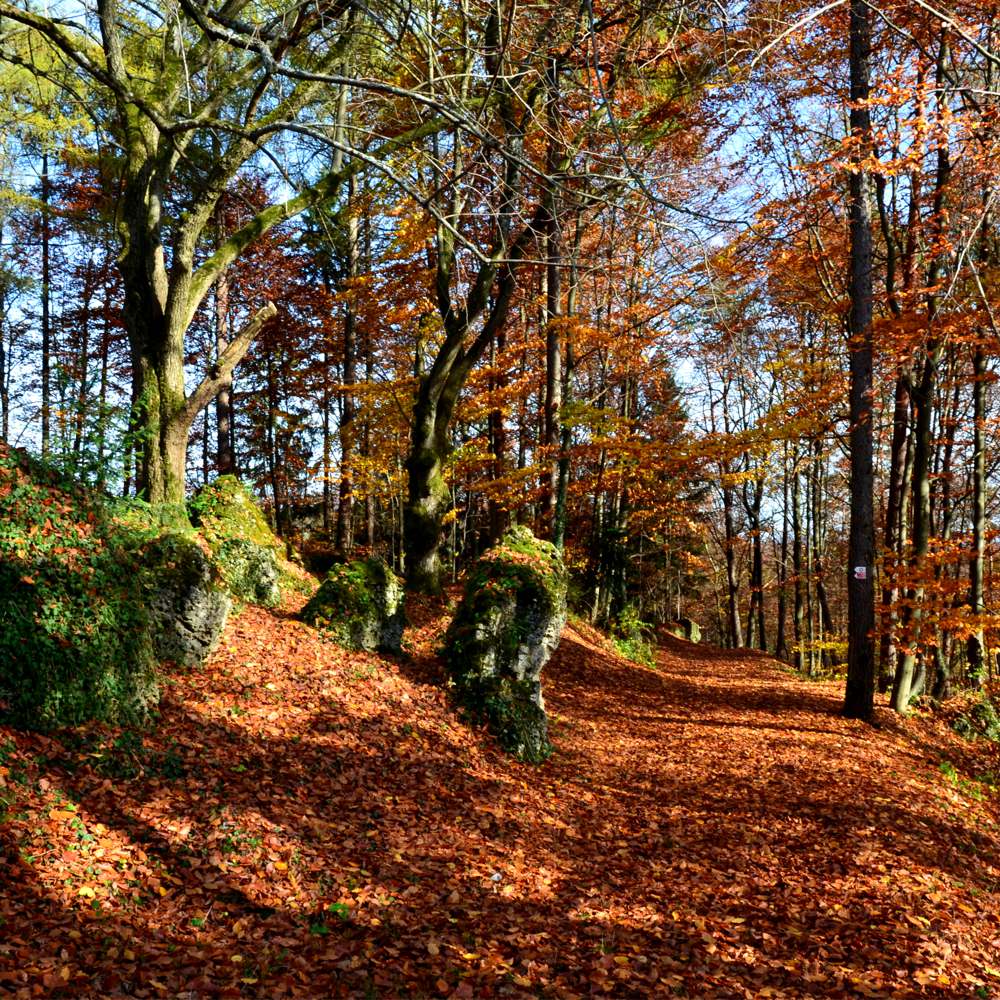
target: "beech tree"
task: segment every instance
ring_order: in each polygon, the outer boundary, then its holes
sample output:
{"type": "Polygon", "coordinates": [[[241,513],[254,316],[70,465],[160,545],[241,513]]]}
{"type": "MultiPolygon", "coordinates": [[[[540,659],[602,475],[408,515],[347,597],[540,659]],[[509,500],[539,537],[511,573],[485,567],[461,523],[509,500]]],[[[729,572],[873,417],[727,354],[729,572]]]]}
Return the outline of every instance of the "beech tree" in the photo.
{"type": "MultiPolygon", "coordinates": [[[[342,69],[366,26],[353,5],[336,3],[257,5],[237,0],[216,11],[187,0],[175,11],[159,13],[146,5],[97,0],[84,4],[84,15],[73,20],[42,16],[30,4],[0,3],[0,59],[34,72],[38,66],[25,58],[18,36],[29,31],[76,70],[69,86],[77,98],[96,104],[98,122],[116,154],[106,165],[119,192],[114,220],[120,245],[119,263],[125,290],[124,317],[131,349],[133,370],[133,430],[141,455],[142,492],[153,505],[182,506],[187,439],[195,416],[225,389],[233,370],[276,307],[268,302],[240,329],[221,338],[226,343],[208,374],[190,392],[185,384],[184,339],[193,316],[228,266],[274,225],[333,198],[366,161],[353,159],[304,182],[289,197],[269,204],[199,260],[200,241],[214,231],[218,203],[245,165],[266,155],[273,138],[303,125],[328,97],[334,74],[342,69]]],[[[434,117],[413,124],[405,122],[367,155],[378,163],[443,127],[434,117]]]]}

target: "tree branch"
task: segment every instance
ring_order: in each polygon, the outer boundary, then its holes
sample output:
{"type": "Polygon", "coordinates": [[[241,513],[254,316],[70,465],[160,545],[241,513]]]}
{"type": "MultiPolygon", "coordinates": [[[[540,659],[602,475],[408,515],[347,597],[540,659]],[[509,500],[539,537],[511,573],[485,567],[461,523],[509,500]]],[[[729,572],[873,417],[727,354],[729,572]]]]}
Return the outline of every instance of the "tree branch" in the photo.
{"type": "Polygon", "coordinates": [[[242,360],[263,325],[277,314],[277,309],[273,302],[269,302],[252,317],[235,338],[232,339],[210,371],[186,401],[185,414],[189,426],[199,414],[228,382],[236,365],[242,360]]]}

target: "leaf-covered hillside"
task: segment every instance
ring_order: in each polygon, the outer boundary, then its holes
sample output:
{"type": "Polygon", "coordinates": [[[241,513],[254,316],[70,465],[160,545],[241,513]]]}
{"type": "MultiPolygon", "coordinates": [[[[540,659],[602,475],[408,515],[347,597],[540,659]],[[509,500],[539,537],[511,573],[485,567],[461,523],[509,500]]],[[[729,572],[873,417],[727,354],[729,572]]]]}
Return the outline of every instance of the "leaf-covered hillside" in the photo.
{"type": "Polygon", "coordinates": [[[389,659],[343,651],[282,611],[248,607],[229,624],[221,647],[204,670],[171,676],[158,723],[146,732],[92,728],[36,736],[0,729],[0,836],[4,876],[0,910],[0,991],[15,997],[664,997],[988,997],[1000,994],[1000,838],[995,791],[996,757],[924,717],[901,720],[880,709],[880,730],[840,718],[837,685],[802,682],[759,654],[736,655],[669,639],[652,670],[619,658],[596,632],[571,625],[545,675],[555,755],[541,767],[517,764],[452,713],[433,649],[445,624],[438,604],[410,599],[412,658],[389,659]]]}

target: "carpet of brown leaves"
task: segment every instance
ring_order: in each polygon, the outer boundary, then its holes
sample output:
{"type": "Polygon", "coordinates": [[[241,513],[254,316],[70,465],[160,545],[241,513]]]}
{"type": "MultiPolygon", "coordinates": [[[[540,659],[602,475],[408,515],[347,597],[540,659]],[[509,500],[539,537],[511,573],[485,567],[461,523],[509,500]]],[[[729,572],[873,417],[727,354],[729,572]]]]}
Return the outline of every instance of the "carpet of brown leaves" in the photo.
{"type": "Polygon", "coordinates": [[[205,670],[172,676],[157,726],[139,735],[98,729],[37,736],[0,729],[0,992],[13,997],[375,997],[1000,997],[1000,829],[995,794],[979,776],[992,764],[985,753],[926,717],[899,721],[881,709],[877,729],[838,718],[839,686],[801,682],[759,654],[734,655],[665,638],[655,672],[618,658],[595,632],[571,626],[545,677],[557,754],[541,768],[512,763],[449,708],[432,648],[443,633],[443,611],[425,603],[413,606],[412,656],[397,660],[345,653],[292,618],[249,607],[230,623],[219,651],[205,670]]]}

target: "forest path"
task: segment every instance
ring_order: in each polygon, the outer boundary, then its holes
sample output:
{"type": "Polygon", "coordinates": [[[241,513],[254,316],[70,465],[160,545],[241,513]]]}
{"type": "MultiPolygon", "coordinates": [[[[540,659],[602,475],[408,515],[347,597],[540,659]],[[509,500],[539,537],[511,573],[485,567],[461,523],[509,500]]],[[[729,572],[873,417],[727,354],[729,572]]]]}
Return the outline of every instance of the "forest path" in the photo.
{"type": "MultiPolygon", "coordinates": [[[[581,782],[596,798],[585,796],[567,819],[576,829],[604,830],[605,846],[582,845],[573,866],[576,880],[614,886],[608,911],[629,949],[669,956],[665,981],[691,988],[685,969],[699,969],[703,996],[1000,996],[1000,835],[995,798],[963,774],[962,745],[943,727],[902,719],[880,709],[877,729],[840,717],[842,683],[805,682],[761,653],[718,650],[665,637],[654,672],[617,659],[571,629],[547,675],[559,749],[554,765],[566,786],[581,782]]],[[[976,762],[964,760],[966,774],[977,771],[976,762]]]]}
{"type": "Polygon", "coordinates": [[[440,663],[432,652],[446,625],[441,607],[414,601],[411,656],[395,659],[345,652],[294,619],[292,612],[247,608],[230,621],[219,650],[204,669],[172,676],[156,727],[140,734],[71,731],[43,736],[0,730],[0,783],[7,815],[0,823],[0,996],[109,997],[397,998],[810,997],[1000,997],[1000,850],[995,799],[971,776],[982,761],[944,726],[881,714],[879,730],[839,718],[840,685],[802,682],[759,654],[735,654],[667,639],[653,670],[620,658],[598,633],[570,625],[544,677],[556,751],[541,767],[517,764],[456,718],[443,689],[440,663]]]}

